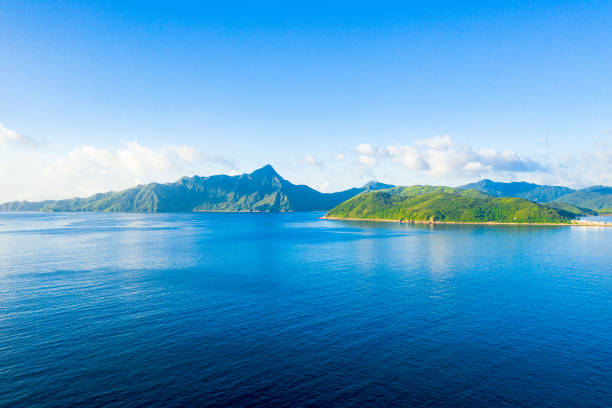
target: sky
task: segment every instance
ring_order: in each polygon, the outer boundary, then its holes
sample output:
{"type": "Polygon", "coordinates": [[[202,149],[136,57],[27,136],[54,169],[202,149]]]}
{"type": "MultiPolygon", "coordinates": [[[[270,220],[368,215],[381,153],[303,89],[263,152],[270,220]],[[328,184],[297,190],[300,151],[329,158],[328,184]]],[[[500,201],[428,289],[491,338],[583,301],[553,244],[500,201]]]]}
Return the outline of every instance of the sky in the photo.
{"type": "Polygon", "coordinates": [[[571,1],[293,2],[244,2],[0,1],[0,202],[65,198],[121,189],[146,182],[170,182],[186,175],[241,174],[271,163],[285,179],[330,193],[376,180],[397,185],[428,184],[455,186],[485,178],[501,181],[525,181],[569,186],[612,185],[612,1],[571,1]]]}

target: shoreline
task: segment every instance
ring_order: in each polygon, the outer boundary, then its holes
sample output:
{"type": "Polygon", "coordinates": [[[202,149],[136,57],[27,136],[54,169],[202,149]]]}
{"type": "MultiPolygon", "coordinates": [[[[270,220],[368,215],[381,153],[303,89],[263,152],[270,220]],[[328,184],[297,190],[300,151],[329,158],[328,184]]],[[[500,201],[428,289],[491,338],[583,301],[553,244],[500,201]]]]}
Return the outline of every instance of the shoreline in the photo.
{"type": "MultiPolygon", "coordinates": [[[[501,222],[486,221],[478,222],[437,221],[421,221],[413,220],[403,221],[395,219],[355,218],[348,218],[323,216],[317,218],[324,220],[380,222],[406,224],[439,225],[488,225],[492,226],[497,225],[520,226],[578,226],[601,227],[612,227],[612,222],[582,221],[576,220],[565,223],[523,223],[501,222]]],[[[247,211],[199,210],[200,211],[173,212],[151,212],[135,211],[131,212],[127,211],[0,211],[0,214],[99,214],[201,214],[244,214],[248,213],[255,214],[276,214],[324,212],[320,210],[316,211],[247,211]]]]}
{"type": "Polygon", "coordinates": [[[608,227],[612,227],[612,223],[583,222],[577,221],[566,223],[521,223],[499,222],[467,222],[445,221],[403,221],[391,219],[378,219],[356,218],[348,218],[323,216],[321,219],[329,220],[352,221],[360,221],[381,222],[405,224],[418,224],[441,225],[499,225],[522,226],[587,226],[608,227]]]}

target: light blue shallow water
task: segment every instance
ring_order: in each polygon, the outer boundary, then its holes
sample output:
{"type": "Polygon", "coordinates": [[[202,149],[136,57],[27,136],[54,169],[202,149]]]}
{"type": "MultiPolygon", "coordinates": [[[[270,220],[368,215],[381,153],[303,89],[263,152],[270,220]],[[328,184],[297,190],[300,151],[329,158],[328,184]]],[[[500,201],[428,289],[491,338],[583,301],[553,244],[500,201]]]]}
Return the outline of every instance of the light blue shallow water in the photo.
{"type": "Polygon", "coordinates": [[[428,226],[327,221],[318,219],[321,214],[0,214],[0,407],[237,405],[242,406],[454,406],[605,407],[612,401],[612,227],[428,226]]]}

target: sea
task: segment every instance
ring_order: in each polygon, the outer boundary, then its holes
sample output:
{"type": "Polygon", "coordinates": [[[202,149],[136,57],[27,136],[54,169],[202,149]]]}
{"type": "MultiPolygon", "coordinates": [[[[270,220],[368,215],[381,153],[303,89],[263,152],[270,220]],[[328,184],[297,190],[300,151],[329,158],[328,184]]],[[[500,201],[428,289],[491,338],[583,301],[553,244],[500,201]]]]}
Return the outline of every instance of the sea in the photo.
{"type": "Polygon", "coordinates": [[[117,214],[87,213],[0,213],[0,407],[448,407],[612,407],[612,226],[415,225],[324,220],[321,213],[269,213],[117,214]]]}

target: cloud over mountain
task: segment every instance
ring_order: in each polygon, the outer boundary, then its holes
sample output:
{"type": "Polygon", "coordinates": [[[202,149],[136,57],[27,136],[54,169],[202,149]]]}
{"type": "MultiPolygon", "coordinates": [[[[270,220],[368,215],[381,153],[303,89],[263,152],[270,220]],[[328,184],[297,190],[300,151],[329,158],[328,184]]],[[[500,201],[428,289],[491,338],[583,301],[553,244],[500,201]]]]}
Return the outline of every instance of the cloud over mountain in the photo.
{"type": "Polygon", "coordinates": [[[114,150],[102,149],[91,146],[81,146],[72,151],[68,155],[58,159],[49,171],[57,172],[61,174],[69,174],[85,172],[96,173],[101,175],[115,173],[130,174],[136,176],[153,173],[172,171],[188,171],[195,161],[197,156],[196,150],[186,145],[176,146],[165,146],[159,149],[153,149],[142,145],[136,141],[130,141],[122,148],[114,150]]]}
{"type": "Polygon", "coordinates": [[[444,135],[418,141],[411,145],[391,145],[375,147],[369,144],[361,144],[356,147],[359,163],[368,166],[375,166],[379,160],[390,159],[411,170],[424,171],[433,176],[457,176],[470,175],[493,172],[524,172],[547,171],[547,166],[530,159],[520,157],[517,153],[510,151],[504,151],[500,152],[493,149],[486,149],[476,152],[470,145],[453,141],[450,136],[444,135]]]}

